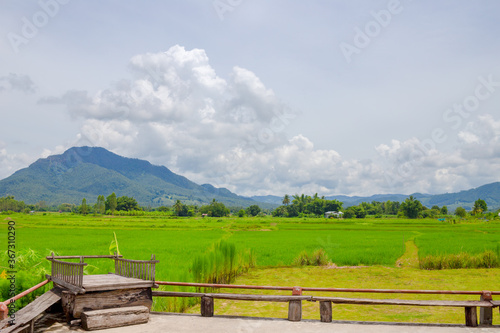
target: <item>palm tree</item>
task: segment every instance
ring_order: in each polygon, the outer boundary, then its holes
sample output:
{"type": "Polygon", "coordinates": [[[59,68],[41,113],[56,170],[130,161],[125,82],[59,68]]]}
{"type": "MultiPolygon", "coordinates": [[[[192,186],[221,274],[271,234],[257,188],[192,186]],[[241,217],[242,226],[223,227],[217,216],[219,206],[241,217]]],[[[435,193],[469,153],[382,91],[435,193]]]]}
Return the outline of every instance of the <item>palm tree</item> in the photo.
{"type": "Polygon", "coordinates": [[[182,211],[182,206],[183,206],[180,200],[177,200],[174,206],[174,209],[176,213],[178,213],[182,211]]]}
{"type": "Polygon", "coordinates": [[[285,195],[282,202],[284,204],[282,205],[288,206],[289,203],[290,205],[290,198],[288,194],[285,194],[285,195]]]}

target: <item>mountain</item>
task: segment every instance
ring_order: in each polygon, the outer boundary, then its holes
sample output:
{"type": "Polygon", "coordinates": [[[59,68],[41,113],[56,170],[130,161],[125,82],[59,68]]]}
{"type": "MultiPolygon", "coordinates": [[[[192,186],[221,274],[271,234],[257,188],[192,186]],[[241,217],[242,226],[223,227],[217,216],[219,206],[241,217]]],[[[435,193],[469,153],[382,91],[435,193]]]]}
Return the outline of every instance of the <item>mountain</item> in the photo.
{"type": "Polygon", "coordinates": [[[476,188],[456,193],[450,193],[435,195],[431,196],[428,200],[423,200],[422,203],[428,206],[438,205],[440,207],[444,205],[454,208],[461,206],[467,209],[472,209],[475,201],[479,198],[485,200],[490,210],[500,208],[500,182],[496,182],[488,184],[476,188]]]}
{"type": "Polygon", "coordinates": [[[60,155],[55,155],[40,159],[29,166],[0,181],[0,196],[13,195],[16,199],[31,203],[44,201],[48,204],[54,204],[67,203],[80,204],[84,197],[90,203],[95,202],[98,195],[108,195],[115,191],[117,196],[127,196],[134,197],[140,205],[154,207],[164,205],[173,205],[177,199],[184,203],[199,205],[206,204],[215,199],[229,206],[239,206],[246,207],[257,203],[263,208],[271,208],[275,205],[261,204],[251,199],[239,196],[224,188],[216,188],[210,184],[199,185],[180,175],[174,173],[164,166],[156,166],[147,161],[123,157],[99,147],[75,147],[69,149],[60,155]]]}
{"type": "MultiPolygon", "coordinates": [[[[468,210],[471,210],[476,200],[481,199],[485,200],[490,210],[495,210],[500,208],[500,182],[488,184],[472,189],[455,193],[439,194],[435,195],[418,193],[410,194],[429,208],[435,205],[440,207],[447,206],[450,212],[460,206],[468,210]]],[[[325,198],[329,200],[338,200],[344,203],[343,207],[355,206],[363,202],[368,202],[377,201],[382,202],[390,200],[402,202],[411,195],[401,194],[378,194],[365,197],[340,195],[326,196],[325,198]]],[[[265,202],[277,205],[281,204],[283,197],[270,195],[266,196],[252,196],[251,198],[257,201],[265,202]]]]}

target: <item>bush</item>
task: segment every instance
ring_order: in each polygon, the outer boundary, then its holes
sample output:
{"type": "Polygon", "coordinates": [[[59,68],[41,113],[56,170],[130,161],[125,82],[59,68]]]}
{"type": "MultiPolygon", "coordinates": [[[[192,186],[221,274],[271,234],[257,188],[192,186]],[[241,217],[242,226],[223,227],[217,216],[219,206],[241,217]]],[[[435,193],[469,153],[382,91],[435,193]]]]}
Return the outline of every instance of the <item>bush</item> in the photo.
{"type": "MultiPolygon", "coordinates": [[[[45,274],[49,273],[48,267],[48,262],[40,255],[36,252],[30,249],[19,251],[18,250],[16,260],[16,268],[15,293],[16,295],[28,289],[45,280],[45,274]]],[[[1,301],[10,298],[10,282],[7,278],[7,271],[6,267],[0,267],[0,289],[1,301]]],[[[48,284],[42,287],[15,302],[17,311],[18,310],[30,303],[38,296],[42,294],[48,290],[48,284]]],[[[6,264],[8,261],[7,251],[2,254],[1,262],[6,264]]]]}
{"type": "Polygon", "coordinates": [[[493,251],[489,250],[477,255],[473,255],[464,252],[457,254],[440,255],[432,256],[427,256],[419,259],[419,265],[421,269],[433,270],[448,269],[475,268],[491,268],[500,267],[500,258],[498,254],[493,251]]]}
{"type": "Polygon", "coordinates": [[[293,264],[293,265],[298,266],[325,266],[329,264],[329,260],[327,255],[324,249],[319,249],[314,251],[310,256],[307,252],[308,251],[302,251],[297,258],[294,259],[293,264]]]}

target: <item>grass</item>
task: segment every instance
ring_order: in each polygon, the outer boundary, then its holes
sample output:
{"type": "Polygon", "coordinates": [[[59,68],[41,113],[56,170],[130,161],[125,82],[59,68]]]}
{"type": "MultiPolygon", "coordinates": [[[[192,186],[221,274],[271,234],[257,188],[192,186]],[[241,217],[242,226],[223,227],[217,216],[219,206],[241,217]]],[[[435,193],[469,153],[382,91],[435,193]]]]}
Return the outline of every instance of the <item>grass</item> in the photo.
{"type": "MultiPolygon", "coordinates": [[[[499,221],[453,224],[432,219],[412,220],[394,218],[338,220],[318,218],[294,218],[290,219],[265,217],[251,218],[175,218],[161,215],[139,216],[85,216],[67,214],[49,213],[32,215],[14,214],[10,217],[16,221],[16,251],[33,250],[43,258],[53,251],[61,255],[83,255],[107,254],[115,231],[120,245],[120,252],[128,259],[149,259],[153,252],[160,262],[157,266],[157,280],[186,282],[195,281],[196,269],[193,264],[197,258],[208,253],[214,244],[223,241],[235,244],[235,253],[251,250],[257,267],[237,279],[236,283],[260,285],[342,286],[351,287],[395,288],[500,290],[493,273],[499,273],[496,269],[425,271],[418,269],[418,262],[427,256],[446,256],[466,253],[475,257],[487,251],[496,252],[499,247],[500,225],[499,221]],[[321,256],[338,266],[371,266],[360,268],[328,269],[316,267],[289,268],[304,251],[309,255],[321,249],[325,252],[321,256]]],[[[419,318],[424,321],[437,321],[420,308],[410,308],[405,312],[387,307],[363,307],[362,318],[385,320],[392,318],[419,318]]],[[[244,309],[235,308],[236,313],[252,314],[263,305],[270,316],[281,317],[280,311],[268,308],[281,305],[240,302],[244,309]]],[[[104,274],[113,271],[112,260],[89,260],[88,273],[104,274]]],[[[181,303],[173,304],[155,300],[156,310],[175,311],[194,304],[193,300],[178,298],[181,303]]],[[[353,319],[358,310],[349,310],[352,306],[335,307],[339,318],[353,319]]],[[[461,309],[449,310],[442,311],[459,311],[457,317],[444,316],[462,322],[461,309]]],[[[0,226],[6,235],[8,221],[1,219],[0,226]]],[[[309,317],[317,316],[316,309],[304,311],[309,317]]],[[[7,249],[6,238],[1,237],[0,249],[7,249]]],[[[164,287],[164,290],[187,290],[186,288],[164,287]]],[[[40,267],[49,268],[48,262],[43,259],[40,267]]],[[[229,302],[217,302],[217,308],[229,302]]]]}
{"type": "MultiPolygon", "coordinates": [[[[301,268],[296,267],[266,268],[254,269],[239,277],[234,283],[239,284],[275,286],[283,286],[357,288],[370,289],[374,288],[385,289],[485,290],[500,290],[499,269],[469,269],[429,271],[412,268],[400,268],[380,266],[337,268],[306,266],[301,268]]],[[[464,324],[464,308],[400,306],[333,305],[333,320],[372,321],[387,321],[421,323],[449,323],[464,324]]],[[[231,315],[265,317],[287,318],[287,303],[258,302],[219,300],[215,300],[215,315],[231,315]]],[[[403,294],[392,295],[355,293],[338,293],[304,292],[305,295],[348,297],[449,300],[479,300],[479,296],[455,295],[425,295],[403,294]]],[[[319,303],[303,302],[303,318],[319,320],[319,303]]],[[[291,292],[238,290],[231,290],[236,293],[273,294],[289,295],[291,292]]],[[[199,305],[189,309],[187,313],[200,313],[199,305]]],[[[500,319],[498,311],[494,311],[493,323],[498,323],[500,319]]]]}

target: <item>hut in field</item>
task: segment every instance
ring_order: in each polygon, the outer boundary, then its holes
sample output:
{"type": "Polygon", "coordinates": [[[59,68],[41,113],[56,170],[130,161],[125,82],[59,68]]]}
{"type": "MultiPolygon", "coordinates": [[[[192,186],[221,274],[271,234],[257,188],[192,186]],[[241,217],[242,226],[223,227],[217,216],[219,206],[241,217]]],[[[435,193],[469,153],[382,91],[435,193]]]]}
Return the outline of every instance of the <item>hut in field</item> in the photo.
{"type": "Polygon", "coordinates": [[[336,218],[340,218],[342,217],[344,213],[340,211],[327,211],[329,212],[325,212],[324,215],[325,218],[331,218],[335,217],[336,218]]]}

